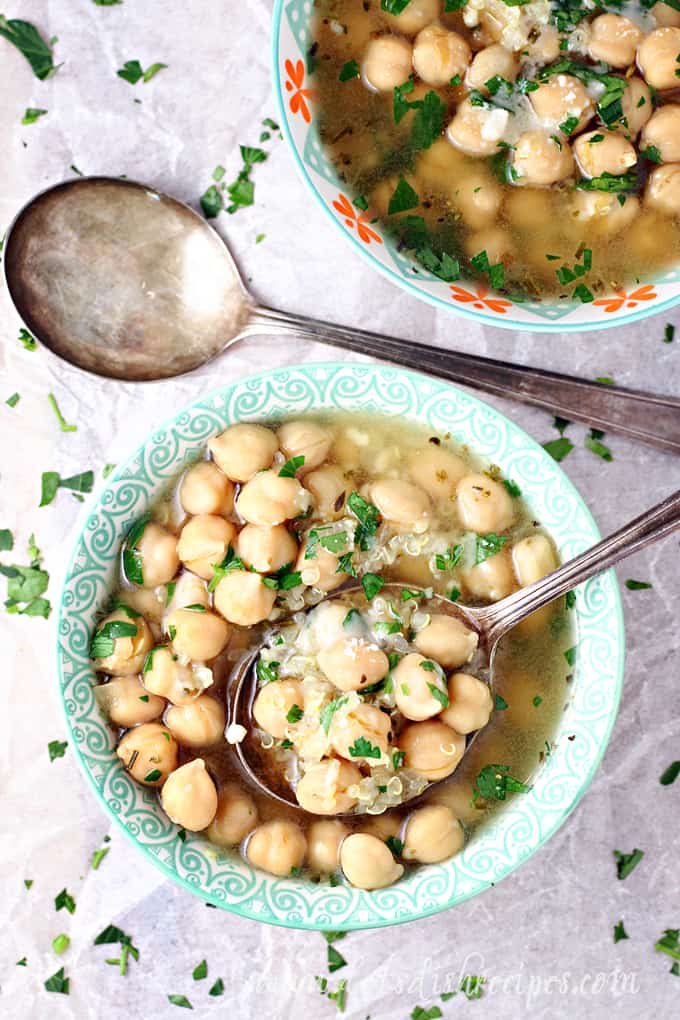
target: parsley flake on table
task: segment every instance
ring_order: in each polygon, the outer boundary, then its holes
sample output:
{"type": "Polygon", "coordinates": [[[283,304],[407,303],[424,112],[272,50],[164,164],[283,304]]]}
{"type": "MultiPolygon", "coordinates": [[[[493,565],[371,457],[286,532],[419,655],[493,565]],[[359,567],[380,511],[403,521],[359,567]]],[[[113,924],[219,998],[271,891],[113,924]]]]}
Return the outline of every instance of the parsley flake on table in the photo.
{"type": "Polygon", "coordinates": [[[509,774],[509,766],[501,764],[489,764],[482,769],[475,779],[472,801],[475,805],[479,799],[505,801],[508,793],[526,792],[531,788],[509,774]]]}
{"type": "Polygon", "coordinates": [[[48,402],[53,411],[62,432],[73,432],[77,431],[77,425],[68,424],[62,414],[57,403],[56,399],[52,393],[48,393],[48,402]]]}
{"type": "Polygon", "coordinates": [[[672,323],[667,323],[664,328],[663,342],[669,344],[673,342],[675,335],[675,327],[672,323]]]}
{"type": "Polygon", "coordinates": [[[346,959],[335,949],[333,945],[328,944],[327,949],[327,963],[329,972],[333,973],[347,965],[346,959]]]}
{"type": "Polygon", "coordinates": [[[74,898],[64,887],[57,895],[54,901],[55,905],[55,909],[58,913],[61,909],[66,909],[70,914],[74,914],[76,909],[76,903],[74,898]]]}
{"type": "Polygon", "coordinates": [[[109,965],[117,966],[121,976],[125,976],[127,973],[129,957],[132,957],[135,961],[139,960],[139,950],[133,945],[131,936],[127,935],[119,928],[113,925],[108,925],[94,940],[94,945],[111,944],[119,943],[120,947],[120,954],[118,958],[109,958],[104,961],[109,965]]]}
{"type": "Polygon", "coordinates": [[[629,936],[625,929],[623,920],[621,920],[614,925],[613,934],[613,938],[615,944],[622,940],[628,940],[629,936]]]}
{"type": "Polygon", "coordinates": [[[36,123],[41,116],[45,115],[49,112],[45,109],[28,107],[25,111],[24,115],[21,121],[22,125],[30,125],[36,123]]]}
{"type": "Polygon", "coordinates": [[[24,884],[26,889],[29,891],[34,883],[34,880],[30,879],[24,879],[24,884]]]}
{"type": "Polygon", "coordinates": [[[192,1005],[186,996],[182,995],[175,995],[171,994],[167,996],[169,1002],[174,1005],[182,1008],[193,1009],[192,1005]]]}
{"type": "Polygon", "coordinates": [[[24,328],[20,328],[18,339],[26,351],[35,351],[37,348],[37,340],[24,328]]]}
{"type": "Polygon", "coordinates": [[[110,847],[104,847],[93,852],[91,860],[91,870],[98,870],[101,863],[110,850],[110,847]]]}
{"type": "Polygon", "coordinates": [[[56,759],[64,757],[68,745],[68,741],[61,741],[55,740],[49,742],[47,746],[48,748],[49,759],[52,763],[56,759]]]}
{"type": "MultiPolygon", "coordinates": [[[[661,952],[669,956],[676,961],[680,961],[680,929],[666,929],[660,939],[656,942],[654,947],[656,951],[661,952]]],[[[675,962],[671,968],[671,972],[678,977],[678,966],[675,962]]]]}
{"type": "Polygon", "coordinates": [[[117,72],[117,76],[133,85],[143,79],[143,83],[148,83],[160,70],[168,68],[167,64],[159,62],[152,64],[145,71],[138,60],[129,60],[117,72]]]}
{"type": "Polygon", "coordinates": [[[436,1004],[429,1008],[425,1008],[417,1004],[410,1013],[411,1020],[437,1020],[443,1016],[441,1009],[436,1004]]]}
{"type": "Polygon", "coordinates": [[[7,578],[7,598],[5,602],[6,611],[11,614],[18,614],[34,617],[38,616],[47,619],[51,611],[51,605],[48,599],[42,597],[48,586],[49,580],[48,572],[39,568],[39,558],[37,554],[32,560],[31,565],[27,567],[14,564],[10,566],[0,565],[0,574],[4,574],[7,578]]]}
{"type": "Polygon", "coordinates": [[[627,579],[625,582],[625,587],[629,590],[633,591],[640,590],[647,590],[653,587],[652,583],[640,581],[632,579],[627,579]]]}
{"type": "Polygon", "coordinates": [[[20,51],[29,63],[36,77],[40,80],[45,80],[56,71],[53,61],[53,53],[51,47],[32,24],[19,19],[7,19],[0,14],[0,36],[5,38],[20,51]]]}
{"type": "MultiPolygon", "coordinates": [[[[94,473],[89,470],[63,479],[58,472],[50,471],[41,473],[41,499],[38,507],[51,505],[59,488],[63,488],[77,494],[82,493],[91,494],[94,482],[94,473]]],[[[70,426],[68,431],[76,429],[70,426]]]]}
{"type": "Polygon", "coordinates": [[[98,6],[111,6],[123,4],[123,0],[92,0],[93,3],[98,6]]]}
{"type": "Polygon", "coordinates": [[[644,856],[644,851],[640,850],[636,848],[629,854],[622,853],[618,850],[612,851],[616,861],[617,875],[618,880],[625,880],[637,866],[644,856]]]}
{"type": "Polygon", "coordinates": [[[54,952],[58,955],[60,955],[68,949],[70,945],[70,937],[64,933],[60,933],[53,939],[52,946],[54,952]]]}
{"type": "Polygon", "coordinates": [[[464,993],[468,1000],[480,999],[483,994],[483,987],[486,982],[486,978],[476,975],[466,975],[461,980],[459,986],[459,990],[464,993]]]}
{"type": "Polygon", "coordinates": [[[70,980],[65,974],[63,965],[58,971],[44,982],[45,991],[69,995],[70,980]]]}
{"type": "Polygon", "coordinates": [[[342,978],[338,983],[337,988],[333,991],[328,991],[327,996],[329,1000],[334,1001],[339,1012],[344,1012],[346,1004],[347,980],[342,978]]]}
{"type": "Polygon", "coordinates": [[[193,969],[192,976],[195,981],[202,980],[207,977],[208,971],[207,961],[204,959],[193,969]]]}
{"type": "Polygon", "coordinates": [[[6,405],[13,409],[19,402],[21,398],[19,393],[15,392],[5,401],[6,405]]]}
{"type": "Polygon", "coordinates": [[[14,544],[13,533],[8,529],[0,529],[0,552],[7,551],[12,551],[14,544]]]}
{"type": "Polygon", "coordinates": [[[613,459],[613,455],[609,447],[601,442],[601,438],[604,434],[600,430],[592,429],[585,439],[585,444],[586,448],[606,462],[611,462],[613,459]]]}
{"type": "Polygon", "coordinates": [[[659,781],[661,785],[667,786],[672,785],[680,774],[680,761],[674,761],[665,769],[661,776],[659,781]]]}
{"type": "Polygon", "coordinates": [[[547,453],[557,462],[561,462],[574,448],[574,444],[566,437],[563,436],[559,439],[551,440],[542,444],[547,453]]]}
{"type": "Polygon", "coordinates": [[[25,956],[16,962],[16,966],[20,966],[24,967],[27,966],[27,959],[25,956]]]}

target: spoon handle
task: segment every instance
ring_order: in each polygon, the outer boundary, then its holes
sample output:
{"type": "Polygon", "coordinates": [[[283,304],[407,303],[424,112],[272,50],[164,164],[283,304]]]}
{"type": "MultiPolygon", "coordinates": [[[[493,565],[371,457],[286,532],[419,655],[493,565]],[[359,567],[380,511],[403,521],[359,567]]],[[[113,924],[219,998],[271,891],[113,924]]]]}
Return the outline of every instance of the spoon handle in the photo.
{"type": "Polygon", "coordinates": [[[475,619],[487,632],[489,649],[506,633],[527,616],[564,595],[579,584],[601,573],[625,558],[679,529],[680,525],[680,489],[661,503],[643,514],[608,537],[538,581],[491,606],[474,610],[475,619]]]}
{"type": "Polygon", "coordinates": [[[545,408],[552,414],[605,430],[619,432],[639,441],[680,453],[680,399],[600,384],[560,374],[447,350],[262,307],[255,307],[241,335],[256,334],[293,334],[392,362],[441,377],[455,383],[469,385],[500,396],[545,408]]]}

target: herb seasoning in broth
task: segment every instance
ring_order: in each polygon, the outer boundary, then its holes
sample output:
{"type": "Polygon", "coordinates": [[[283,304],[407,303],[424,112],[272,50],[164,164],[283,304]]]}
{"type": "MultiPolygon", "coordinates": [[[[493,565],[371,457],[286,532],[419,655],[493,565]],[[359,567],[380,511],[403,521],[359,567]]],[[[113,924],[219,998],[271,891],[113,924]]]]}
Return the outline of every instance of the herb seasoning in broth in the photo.
{"type": "Polygon", "coordinates": [[[329,413],[268,425],[241,423],[210,439],[205,458],[188,468],[155,507],[132,527],[123,546],[120,581],[109,612],[95,629],[90,652],[100,679],[94,694],[117,731],[119,759],[136,781],[159,790],[162,807],[173,821],[276,875],[304,874],[369,889],[390,885],[409,867],[444,860],[458,852],[507,796],[523,789],[549,750],[567,695],[574,641],[568,606],[559,603],[532,616],[502,642],[495,665],[496,702],[475,672],[477,637],[460,623],[430,610],[428,598],[409,584],[475,605],[495,600],[555,569],[556,552],[526,508],[517,485],[451,439],[382,415],[329,413]],[[244,651],[261,645],[250,731],[229,722],[229,676],[244,651]],[[292,786],[302,812],[247,788],[230,745],[243,739],[269,780],[292,786]],[[363,589],[317,606],[327,594],[355,578],[363,589]],[[380,593],[388,580],[400,584],[398,598],[380,593]],[[463,758],[468,736],[480,733],[463,758]]]}
{"type": "Polygon", "coordinates": [[[607,4],[504,0],[316,0],[309,59],[318,100],[319,131],[327,151],[355,204],[380,220],[424,269],[449,282],[470,275],[518,300],[562,297],[586,302],[654,274],[680,260],[680,16],[674,1],[607,4]]]}

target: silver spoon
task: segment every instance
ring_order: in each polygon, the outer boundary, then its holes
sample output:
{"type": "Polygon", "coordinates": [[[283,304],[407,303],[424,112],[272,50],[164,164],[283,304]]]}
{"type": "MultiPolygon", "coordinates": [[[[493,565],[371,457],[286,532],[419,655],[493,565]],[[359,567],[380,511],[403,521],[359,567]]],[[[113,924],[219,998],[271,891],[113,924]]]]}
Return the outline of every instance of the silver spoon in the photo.
{"type": "MultiPolygon", "coordinates": [[[[40,193],[19,212],[6,237],[4,263],[8,291],[27,328],[55,354],[91,373],[131,381],[155,380],[191,371],[245,337],[256,335],[296,336],[334,345],[547,409],[553,414],[680,452],[680,400],[582,380],[572,377],[459,353],[274,310],[258,305],[247,291],[225,243],[202,217],[177,200],[134,181],[94,176],[68,181],[40,193]]],[[[460,319],[451,318],[453,335],[465,326],[460,319]]]]}
{"type": "MultiPolygon", "coordinates": [[[[667,499],[545,577],[490,606],[471,607],[452,602],[440,595],[433,595],[430,601],[438,612],[459,618],[480,637],[475,670],[488,684],[493,695],[493,674],[494,658],[500,641],[508,632],[533,613],[566,594],[578,585],[603,572],[625,558],[670,534],[680,528],[680,490],[667,499]]],[[[230,718],[250,732],[253,725],[250,711],[257,689],[254,665],[261,649],[261,644],[239,663],[230,681],[232,692],[230,718]]],[[[276,789],[255,771],[247,755],[246,741],[234,745],[239,764],[247,779],[263,793],[289,806],[301,810],[290,787],[282,784],[276,789]]],[[[381,588],[381,593],[399,592],[406,585],[390,583],[381,588]]],[[[329,600],[363,589],[354,587],[331,594],[329,600]]],[[[481,729],[467,738],[466,754],[481,729]]],[[[424,590],[408,584],[409,591],[424,590]]],[[[428,787],[436,785],[447,780],[439,780],[428,787]]]]}

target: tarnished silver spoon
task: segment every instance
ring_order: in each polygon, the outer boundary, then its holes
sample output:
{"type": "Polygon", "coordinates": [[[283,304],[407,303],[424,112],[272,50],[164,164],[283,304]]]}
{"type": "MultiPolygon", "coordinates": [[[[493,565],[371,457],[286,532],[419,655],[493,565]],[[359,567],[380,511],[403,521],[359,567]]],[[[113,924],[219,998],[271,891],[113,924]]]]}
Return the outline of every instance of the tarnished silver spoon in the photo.
{"type": "MultiPolygon", "coordinates": [[[[19,212],[7,234],[3,255],[7,290],[27,328],[55,354],[94,374],[130,381],[146,381],[175,376],[193,370],[243,338],[253,335],[307,338],[378,358],[549,410],[553,414],[680,452],[680,400],[588,381],[425,345],[259,306],[246,289],[227,246],[207,222],[186,205],[143,184],[118,178],[86,177],[65,182],[40,193],[19,212]]],[[[460,319],[451,318],[452,336],[465,326],[460,319]]]]}
{"type": "MultiPolygon", "coordinates": [[[[494,657],[500,641],[509,631],[533,613],[564,595],[580,584],[603,572],[625,558],[670,534],[680,528],[680,490],[667,499],[545,577],[490,606],[471,607],[452,602],[439,594],[428,599],[438,612],[457,617],[479,635],[479,648],[475,672],[493,689],[494,657]]],[[[231,680],[230,722],[242,726],[249,732],[252,728],[251,708],[257,689],[254,665],[262,646],[252,651],[239,663],[231,680]]],[[[293,790],[282,784],[280,790],[274,789],[253,767],[246,752],[248,744],[241,742],[234,745],[239,764],[247,779],[263,793],[299,810],[293,790]]],[[[388,583],[381,590],[381,594],[399,593],[405,585],[388,583]]],[[[333,599],[362,590],[359,586],[340,590],[327,597],[333,599]]],[[[466,753],[472,742],[481,731],[477,731],[468,738],[466,753]]],[[[424,590],[409,584],[409,590],[424,590]]]]}

